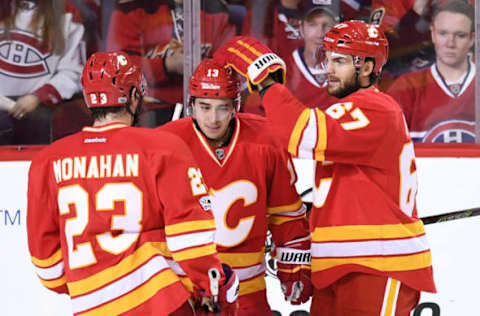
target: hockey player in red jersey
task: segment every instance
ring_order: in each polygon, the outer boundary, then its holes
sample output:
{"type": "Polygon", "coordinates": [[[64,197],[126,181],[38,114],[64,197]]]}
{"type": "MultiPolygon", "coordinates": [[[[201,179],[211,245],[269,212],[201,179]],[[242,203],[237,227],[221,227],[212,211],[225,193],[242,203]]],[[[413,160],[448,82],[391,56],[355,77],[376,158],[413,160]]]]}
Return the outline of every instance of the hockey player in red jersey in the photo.
{"type": "Polygon", "coordinates": [[[124,52],[95,53],[90,57],[83,71],[82,82],[85,100],[92,112],[94,124],[45,148],[33,161],[29,173],[27,227],[31,258],[41,282],[50,290],[70,295],[74,315],[195,315],[187,300],[191,295],[170,266],[180,265],[195,285],[195,298],[221,307],[223,315],[235,315],[237,305],[238,277],[228,266],[222,266],[217,256],[214,243],[215,225],[206,188],[199,169],[185,143],[178,137],[169,133],[131,127],[142,101],[144,88],[141,73],[124,52]],[[209,269],[219,273],[211,279],[209,269]]]}
{"type": "Polygon", "coordinates": [[[239,101],[239,83],[229,69],[225,69],[209,59],[205,59],[197,67],[190,80],[190,103],[193,108],[193,116],[169,123],[159,128],[180,136],[188,145],[199,163],[203,177],[210,188],[210,195],[217,228],[215,239],[220,260],[229,265],[236,271],[240,279],[239,300],[239,316],[272,314],[266,298],[265,269],[265,242],[268,228],[272,233],[278,260],[278,273],[286,298],[294,304],[306,302],[310,298],[311,289],[309,277],[309,258],[310,238],[305,214],[306,209],[295,189],[296,176],[292,163],[266,127],[265,118],[249,114],[238,113],[239,101]]]}
{"type": "MultiPolygon", "coordinates": [[[[140,65],[145,75],[148,85],[145,107],[139,122],[141,126],[156,127],[169,121],[173,113],[175,104],[183,101],[183,63],[184,19],[183,0],[154,1],[136,0],[117,4],[116,8],[112,14],[107,41],[107,50],[122,50],[127,52],[135,62],[140,65]]],[[[200,19],[201,23],[201,44],[202,56],[209,56],[227,40],[235,34],[235,26],[231,24],[227,8],[224,2],[219,0],[201,1],[200,19]]]]}
{"type": "Polygon", "coordinates": [[[414,149],[400,107],[391,97],[378,91],[374,85],[388,56],[388,43],[383,33],[377,26],[359,21],[348,21],[335,26],[325,35],[324,42],[327,58],[328,93],[342,99],[325,110],[306,108],[281,84],[284,70],[281,60],[260,42],[252,38],[234,38],[216,53],[215,59],[222,64],[230,64],[246,75],[252,89],[260,89],[267,118],[272,124],[273,132],[280,136],[283,144],[293,156],[317,160],[313,195],[313,208],[310,214],[313,296],[310,315],[326,315],[330,316],[385,315],[408,316],[418,302],[421,291],[436,292],[433,278],[431,256],[422,221],[418,218],[415,202],[417,184],[414,149]]]}

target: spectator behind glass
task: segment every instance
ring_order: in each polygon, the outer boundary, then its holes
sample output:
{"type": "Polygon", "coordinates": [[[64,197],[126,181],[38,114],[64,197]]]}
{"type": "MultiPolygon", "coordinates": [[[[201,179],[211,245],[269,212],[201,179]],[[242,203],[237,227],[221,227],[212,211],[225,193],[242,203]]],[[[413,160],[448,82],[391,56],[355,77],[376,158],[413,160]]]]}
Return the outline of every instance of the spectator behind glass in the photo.
{"type": "MultiPolygon", "coordinates": [[[[144,0],[119,0],[117,6],[112,15],[107,38],[107,51],[122,50],[128,53],[134,62],[141,66],[146,78],[148,87],[144,112],[140,117],[140,126],[155,127],[170,121],[176,102],[183,103],[183,17],[183,0],[156,1],[144,0]]],[[[202,1],[201,21],[202,57],[211,56],[212,52],[235,33],[235,26],[229,22],[228,7],[219,0],[202,1]]]]}
{"type": "MultiPolygon", "coordinates": [[[[341,12],[339,0],[332,0],[330,5],[317,5],[315,0],[305,1],[301,15],[302,19],[299,26],[299,31],[302,37],[302,44],[285,58],[287,69],[287,77],[286,85],[301,102],[310,107],[323,106],[327,106],[335,102],[336,98],[327,94],[326,87],[327,82],[325,74],[324,63],[325,55],[322,43],[324,36],[329,29],[341,20],[341,12]]],[[[259,95],[256,93],[249,95],[243,111],[262,115],[265,114],[259,95]]]]}
{"type": "Polygon", "coordinates": [[[302,13],[303,4],[304,0],[270,0],[261,4],[262,8],[257,6],[258,1],[250,1],[249,9],[243,27],[242,34],[247,35],[254,36],[261,40],[282,58],[289,56],[294,49],[303,43],[299,29],[302,13]],[[264,23],[258,23],[254,19],[262,18],[264,23]],[[264,13],[263,17],[257,16],[259,10],[264,13]]]}
{"type": "Polygon", "coordinates": [[[0,46],[2,50],[0,57],[0,94],[16,101],[12,106],[3,107],[0,111],[0,144],[42,144],[49,143],[52,137],[51,124],[53,108],[57,107],[80,91],[80,75],[83,67],[81,57],[85,55],[81,42],[84,31],[83,26],[72,21],[72,15],[65,12],[65,5],[63,0],[42,1],[29,1],[14,0],[10,1],[2,1],[0,13],[0,46]]]}
{"type": "Polygon", "coordinates": [[[475,75],[476,71],[475,66],[471,59],[471,53],[474,42],[474,7],[464,0],[451,0],[442,4],[434,9],[432,22],[430,30],[436,53],[436,59],[434,64],[427,68],[414,73],[402,75],[397,79],[388,91],[398,102],[403,109],[412,139],[418,142],[443,142],[447,143],[474,142],[475,138],[475,75]]]}
{"type": "Polygon", "coordinates": [[[434,54],[432,44],[429,35],[429,22],[431,18],[431,10],[432,0],[372,0],[370,22],[379,25],[384,31],[388,39],[390,48],[389,60],[384,68],[380,88],[386,90],[393,83],[394,79],[404,73],[413,72],[426,67],[434,61],[434,54]]]}

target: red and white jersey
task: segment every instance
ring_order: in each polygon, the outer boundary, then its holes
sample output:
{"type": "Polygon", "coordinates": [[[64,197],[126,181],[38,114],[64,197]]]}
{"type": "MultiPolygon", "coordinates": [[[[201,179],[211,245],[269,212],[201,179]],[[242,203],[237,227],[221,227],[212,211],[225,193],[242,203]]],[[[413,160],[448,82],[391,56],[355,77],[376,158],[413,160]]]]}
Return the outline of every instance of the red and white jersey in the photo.
{"type": "MultiPolygon", "coordinates": [[[[84,28],[82,24],[74,21],[72,13],[65,13],[62,18],[63,22],[62,26],[65,38],[65,52],[61,55],[54,54],[43,45],[41,37],[36,34],[42,30],[32,30],[30,25],[35,14],[36,8],[33,4],[31,6],[19,9],[14,25],[10,30],[9,38],[1,37],[0,42],[0,47],[4,48],[0,56],[0,95],[16,97],[28,94],[35,94],[45,104],[52,106],[65,99],[69,99],[76,93],[81,92],[80,78],[85,60],[85,44],[82,39],[84,34],[84,28]]],[[[4,27],[0,24],[0,33],[4,33],[4,27]]]]}
{"type": "Polygon", "coordinates": [[[312,236],[312,280],[318,289],[324,288],[348,273],[361,272],[387,276],[394,278],[417,290],[435,291],[432,273],[431,256],[422,221],[418,218],[415,203],[417,184],[414,149],[400,107],[392,98],[374,88],[358,91],[342,99],[325,110],[305,108],[283,85],[275,84],[269,88],[263,98],[263,103],[274,133],[278,135],[291,154],[300,158],[316,159],[317,163],[313,193],[313,208],[310,214],[310,229],[312,236]]]}
{"type": "MultiPolygon", "coordinates": [[[[134,1],[123,5],[119,5],[112,15],[110,22],[107,43],[107,50],[122,50],[131,55],[132,59],[141,66],[146,78],[148,87],[147,95],[172,105],[178,102],[183,102],[183,75],[172,75],[168,76],[164,68],[164,57],[167,52],[167,45],[173,39],[183,42],[183,11],[174,8],[167,4],[161,4],[153,2],[134,1]],[[158,56],[154,58],[147,57],[153,50],[158,56]]],[[[227,40],[235,34],[235,26],[229,22],[229,16],[227,12],[213,8],[216,10],[201,10],[200,20],[202,25],[201,35],[202,49],[202,56],[209,56],[227,40]]]]}
{"type": "Polygon", "coordinates": [[[417,142],[458,142],[475,142],[475,64],[469,60],[468,70],[457,84],[447,83],[439,72],[435,63],[429,68],[400,76],[387,92],[400,104],[403,109],[412,139],[417,142]]]}
{"type": "Polygon", "coordinates": [[[33,264],[42,283],[49,289],[70,295],[74,315],[168,315],[184,303],[190,295],[170,266],[178,263],[198,287],[209,290],[208,268],[215,267],[222,271],[215,249],[214,239],[215,227],[206,187],[201,177],[201,173],[186,145],[176,135],[139,128],[131,128],[120,122],[96,127],[85,127],[81,132],[62,139],[47,147],[34,158],[29,173],[27,226],[29,247],[33,264]]]}
{"type": "MultiPolygon", "coordinates": [[[[263,36],[260,40],[264,41],[274,52],[284,59],[288,57],[296,47],[303,45],[303,39],[300,32],[301,14],[300,10],[288,9],[279,5],[273,8],[273,14],[265,17],[272,19],[267,23],[263,22],[263,36]]],[[[242,28],[242,34],[245,35],[251,36],[255,34],[255,30],[252,29],[252,24],[253,12],[249,9],[242,28]]]]}
{"type": "Polygon", "coordinates": [[[203,177],[209,187],[217,226],[216,238],[217,248],[221,261],[233,267],[240,279],[239,302],[241,308],[250,306],[260,299],[265,299],[265,242],[268,228],[272,233],[275,246],[283,246],[286,242],[308,235],[308,226],[305,216],[306,209],[295,189],[296,176],[292,162],[267,130],[265,118],[250,114],[238,113],[235,118],[234,131],[228,147],[212,148],[205,137],[196,126],[192,118],[181,119],[162,126],[159,130],[167,130],[181,137],[189,146],[201,169],[203,177]]]}
{"type": "Polygon", "coordinates": [[[303,47],[300,47],[295,50],[292,53],[286,60],[287,72],[287,79],[286,86],[302,103],[311,108],[316,107],[324,108],[336,102],[338,99],[328,94],[326,86],[327,86],[327,79],[325,74],[322,75],[321,69],[318,74],[313,75],[303,58],[303,47]]]}

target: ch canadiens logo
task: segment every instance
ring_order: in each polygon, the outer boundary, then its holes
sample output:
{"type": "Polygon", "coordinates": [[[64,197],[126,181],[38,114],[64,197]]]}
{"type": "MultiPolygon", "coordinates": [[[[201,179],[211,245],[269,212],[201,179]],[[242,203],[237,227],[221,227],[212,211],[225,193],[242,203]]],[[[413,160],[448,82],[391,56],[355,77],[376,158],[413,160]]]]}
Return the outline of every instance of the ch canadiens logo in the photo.
{"type": "Polygon", "coordinates": [[[7,76],[25,78],[32,78],[41,76],[49,73],[49,69],[46,60],[51,55],[47,48],[43,47],[40,41],[31,34],[13,29],[10,34],[10,38],[6,41],[1,34],[0,39],[0,73],[1,73],[7,76]]]}

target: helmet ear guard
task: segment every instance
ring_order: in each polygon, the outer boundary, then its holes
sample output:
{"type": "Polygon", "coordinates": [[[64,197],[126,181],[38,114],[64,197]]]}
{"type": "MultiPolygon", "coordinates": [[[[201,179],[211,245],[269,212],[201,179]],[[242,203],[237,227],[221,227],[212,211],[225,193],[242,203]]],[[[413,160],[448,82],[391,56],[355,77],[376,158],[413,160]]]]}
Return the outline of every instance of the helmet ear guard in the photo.
{"type": "Polygon", "coordinates": [[[140,70],[130,59],[126,53],[119,51],[117,52],[99,52],[92,55],[87,61],[83,70],[81,81],[83,88],[84,98],[89,108],[100,107],[127,106],[131,96],[132,88],[136,88],[140,101],[144,95],[146,87],[145,80],[140,70]]]}

